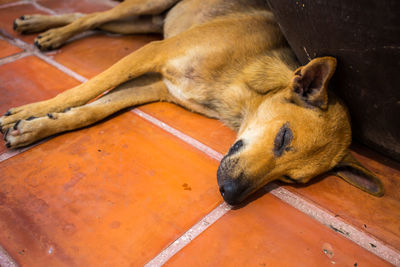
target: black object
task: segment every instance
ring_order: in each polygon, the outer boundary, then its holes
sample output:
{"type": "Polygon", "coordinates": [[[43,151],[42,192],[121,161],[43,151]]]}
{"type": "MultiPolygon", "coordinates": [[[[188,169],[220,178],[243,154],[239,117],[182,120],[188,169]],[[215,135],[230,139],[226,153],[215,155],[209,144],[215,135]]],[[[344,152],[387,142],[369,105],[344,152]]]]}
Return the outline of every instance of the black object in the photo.
{"type": "Polygon", "coordinates": [[[335,56],[338,61],[337,69],[330,86],[345,102],[349,108],[352,120],[354,138],[400,162],[400,0],[338,0],[334,1],[322,0],[268,0],[275,17],[289,44],[302,64],[306,64],[311,59],[321,56],[335,56]]]}

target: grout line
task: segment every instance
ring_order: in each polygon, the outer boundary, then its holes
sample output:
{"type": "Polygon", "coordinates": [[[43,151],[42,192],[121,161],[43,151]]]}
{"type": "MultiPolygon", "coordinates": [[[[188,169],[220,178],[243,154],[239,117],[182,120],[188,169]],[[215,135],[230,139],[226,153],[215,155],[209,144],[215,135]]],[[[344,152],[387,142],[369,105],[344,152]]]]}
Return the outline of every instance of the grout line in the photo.
{"type": "Polygon", "coordinates": [[[4,161],[23,152],[29,149],[31,147],[25,147],[27,148],[18,149],[8,150],[5,152],[1,154],[0,155],[0,162],[4,161]]]}
{"type": "Polygon", "coordinates": [[[15,38],[6,32],[2,31],[1,30],[0,40],[3,40],[21,49],[23,49],[23,51],[17,53],[7,57],[3,58],[0,59],[0,65],[5,65],[3,64],[11,63],[27,56],[29,56],[33,55],[33,50],[32,46],[17,38],[15,38]]]}
{"type": "MultiPolygon", "coordinates": [[[[34,55],[38,57],[59,70],[72,77],[81,82],[86,82],[88,79],[59,63],[50,57],[43,53],[32,45],[29,44],[17,38],[14,38],[10,36],[7,36],[7,38],[0,36],[0,39],[5,40],[14,45],[20,48],[25,50],[26,55],[24,56],[30,55],[34,55]]],[[[16,57],[15,59],[11,59],[5,63],[1,63],[2,60],[0,58],[0,65],[3,64],[11,62],[20,59],[16,57]]],[[[87,35],[81,35],[83,36],[87,36],[90,34],[85,34],[87,35]]]]}
{"type": "Polygon", "coordinates": [[[18,39],[19,38],[14,37],[8,33],[4,31],[1,31],[0,39],[8,42],[15,46],[16,46],[27,51],[32,52],[33,49],[32,46],[23,41],[18,39]]]}
{"type": "Polygon", "coordinates": [[[84,77],[70,69],[61,64],[47,56],[38,51],[34,51],[33,54],[61,71],[70,76],[81,82],[85,82],[89,80],[88,79],[84,77]]]}
{"type": "MultiPolygon", "coordinates": [[[[28,146],[20,148],[9,150],[6,151],[0,154],[0,164],[3,160],[4,161],[19,154],[28,150],[49,140],[54,136],[51,136],[44,139],[34,143],[28,146]]],[[[1,264],[0,267],[2,267],[1,264]]]]}
{"type": "Polygon", "coordinates": [[[54,11],[37,3],[35,2],[37,1],[32,1],[31,4],[37,9],[43,11],[52,15],[57,15],[57,12],[54,11]]]}
{"type": "Polygon", "coordinates": [[[0,248],[0,266],[3,267],[19,267],[19,265],[7,252],[1,245],[0,248]]]}
{"type": "Polygon", "coordinates": [[[186,246],[194,239],[224,215],[232,208],[226,203],[224,202],[213,210],[187,231],[181,236],[177,239],[165,249],[163,250],[155,257],[144,266],[147,267],[156,267],[161,266],[164,264],[173,256],[186,246]]]}
{"type": "Polygon", "coordinates": [[[133,109],[132,112],[143,118],[148,121],[161,128],[185,142],[206,154],[210,157],[220,162],[223,157],[223,155],[207,146],[193,138],[168,125],[165,123],[142,111],[138,109],[133,109]]]}
{"type": "Polygon", "coordinates": [[[23,1],[19,1],[10,3],[2,4],[0,5],[0,9],[3,8],[13,7],[14,6],[26,4],[30,4],[32,2],[28,0],[21,0],[23,1]]]}
{"type": "Polygon", "coordinates": [[[311,217],[320,223],[330,228],[365,249],[396,266],[400,266],[400,253],[384,243],[340,219],[334,216],[334,215],[308,200],[282,187],[276,188],[276,184],[271,183],[263,188],[268,191],[281,200],[305,214],[311,217]]]}
{"type": "Polygon", "coordinates": [[[23,51],[18,53],[10,56],[5,57],[0,59],[0,66],[5,64],[10,63],[25,57],[31,55],[31,53],[26,51],[23,51]]]}

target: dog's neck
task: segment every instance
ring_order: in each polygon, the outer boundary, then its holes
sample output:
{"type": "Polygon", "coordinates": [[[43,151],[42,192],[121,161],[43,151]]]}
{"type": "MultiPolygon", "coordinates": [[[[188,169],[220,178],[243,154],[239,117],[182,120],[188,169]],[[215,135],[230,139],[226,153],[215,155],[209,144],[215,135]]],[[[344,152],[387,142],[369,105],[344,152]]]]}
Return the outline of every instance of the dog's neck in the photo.
{"type": "Polygon", "coordinates": [[[290,83],[293,75],[293,71],[299,66],[293,55],[287,48],[283,48],[270,51],[262,56],[258,57],[254,60],[246,67],[244,69],[242,78],[244,83],[251,89],[261,94],[265,94],[279,90],[287,87],[290,83]]]}

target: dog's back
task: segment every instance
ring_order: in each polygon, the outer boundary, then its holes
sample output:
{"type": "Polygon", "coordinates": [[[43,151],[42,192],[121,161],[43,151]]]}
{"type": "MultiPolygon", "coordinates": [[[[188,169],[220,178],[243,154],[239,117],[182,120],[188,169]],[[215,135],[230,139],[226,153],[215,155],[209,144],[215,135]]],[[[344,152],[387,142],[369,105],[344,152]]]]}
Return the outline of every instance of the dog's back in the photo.
{"type": "Polygon", "coordinates": [[[201,24],[216,18],[234,14],[239,15],[239,14],[252,13],[262,11],[270,11],[266,1],[260,0],[205,0],[185,0],[178,3],[168,12],[164,27],[164,34],[165,38],[173,36],[182,32],[195,25],[201,24]]]}

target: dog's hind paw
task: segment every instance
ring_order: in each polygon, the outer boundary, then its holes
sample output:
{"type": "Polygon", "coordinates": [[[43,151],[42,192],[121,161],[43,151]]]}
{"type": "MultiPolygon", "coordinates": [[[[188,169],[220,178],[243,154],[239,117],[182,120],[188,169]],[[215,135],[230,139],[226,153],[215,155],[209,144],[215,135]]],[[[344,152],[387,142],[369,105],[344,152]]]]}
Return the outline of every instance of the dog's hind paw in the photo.
{"type": "Polygon", "coordinates": [[[41,51],[45,51],[55,49],[59,47],[65,43],[68,38],[61,29],[61,28],[57,29],[52,29],[47,31],[43,33],[38,36],[37,37],[34,42],[35,46],[41,50],[41,51]]]}

